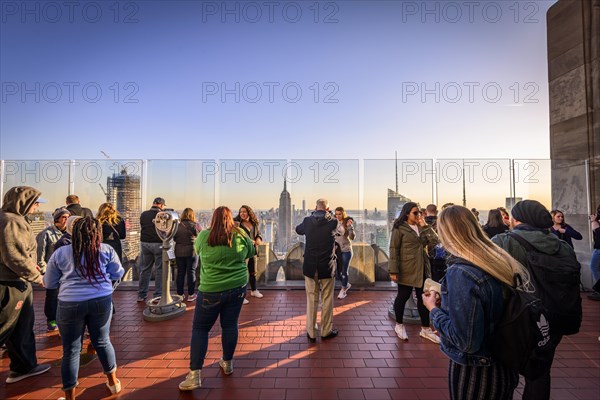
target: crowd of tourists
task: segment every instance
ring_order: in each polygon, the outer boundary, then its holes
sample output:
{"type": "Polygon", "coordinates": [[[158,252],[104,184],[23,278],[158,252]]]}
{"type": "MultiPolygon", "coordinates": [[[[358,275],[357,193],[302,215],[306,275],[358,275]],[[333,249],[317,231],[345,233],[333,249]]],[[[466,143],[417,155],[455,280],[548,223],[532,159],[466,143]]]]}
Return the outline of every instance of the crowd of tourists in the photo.
{"type": "MultiPolygon", "coordinates": [[[[481,223],[477,210],[446,203],[439,212],[433,203],[422,209],[417,202],[405,203],[392,227],[389,249],[389,276],[398,288],[394,303],[395,331],[401,344],[409,339],[404,324],[405,305],[415,291],[421,326],[419,337],[437,344],[449,359],[448,387],[451,399],[512,399],[521,373],[525,378],[523,399],[550,399],[550,370],[554,353],[563,336],[578,332],[581,321],[581,301],[577,285],[577,293],[557,304],[552,297],[552,285],[580,283],[579,268],[572,241],[582,239],[582,235],[565,222],[565,214],[559,210],[549,211],[536,200],[523,200],[509,211],[502,208],[489,210],[487,223],[481,223]],[[511,329],[504,322],[518,296],[530,296],[539,304],[539,348],[520,347],[540,358],[534,373],[522,363],[517,367],[508,359],[525,356],[498,344],[499,334],[511,329]],[[565,274],[559,283],[536,271],[540,260],[565,274]]],[[[49,371],[50,365],[37,363],[36,353],[32,285],[45,287],[44,310],[48,331],[59,330],[63,348],[61,371],[64,399],[75,399],[81,347],[86,330],[105,374],[107,390],[113,395],[123,390],[117,375],[117,358],[110,337],[111,318],[115,310],[111,294],[124,273],[121,242],[126,236],[125,222],[111,203],[100,204],[96,215],[71,194],[52,214],[53,224],[34,237],[28,218],[45,201],[37,189],[18,185],[5,193],[0,218],[0,345],[5,346],[11,363],[7,385],[49,371]]],[[[264,297],[256,283],[257,259],[262,241],[257,217],[249,205],[241,205],[235,218],[228,206],[215,208],[209,227],[200,227],[191,208],[183,210],[174,239],[177,270],[176,291],[185,301],[196,303],[191,333],[189,373],[179,387],[183,391],[201,388],[201,373],[208,347],[209,332],[219,318],[222,331],[222,357],[218,364],[225,375],[233,374],[233,359],[238,340],[238,320],[244,303],[264,297]]],[[[308,343],[336,338],[339,332],[333,324],[334,287],[337,278],[340,283],[339,301],[345,299],[351,286],[349,275],[355,231],[354,221],[341,206],[331,212],[327,199],[317,199],[314,211],[295,228],[297,234],[305,236],[303,264],[306,298],[306,332],[308,343]],[[321,318],[317,321],[320,302],[321,318]]],[[[162,296],[162,241],[153,225],[157,214],[166,209],[166,200],[156,197],[151,208],[141,214],[138,302],[153,302],[162,296]],[[152,300],[147,299],[152,273],[156,276],[152,300]]],[[[590,270],[595,283],[600,279],[600,206],[589,217],[594,244],[590,270]]],[[[600,299],[595,291],[589,298],[600,299]]]]}

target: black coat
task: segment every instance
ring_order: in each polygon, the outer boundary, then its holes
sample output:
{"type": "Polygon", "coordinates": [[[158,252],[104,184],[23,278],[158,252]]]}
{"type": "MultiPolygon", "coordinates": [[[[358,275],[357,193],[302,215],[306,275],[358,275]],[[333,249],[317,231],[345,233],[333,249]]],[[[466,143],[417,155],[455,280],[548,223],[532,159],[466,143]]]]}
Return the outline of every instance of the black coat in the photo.
{"type": "Polygon", "coordinates": [[[568,224],[564,224],[565,233],[561,233],[553,227],[550,228],[550,232],[556,235],[560,239],[565,241],[571,248],[575,248],[573,244],[572,239],[578,240],[582,240],[583,236],[577,231],[568,224]]]}
{"type": "Polygon", "coordinates": [[[91,210],[88,208],[82,207],[80,204],[74,203],[69,205],[66,208],[70,213],[73,216],[89,217],[88,216],[93,218],[93,214],[91,210]]]}
{"type": "Polygon", "coordinates": [[[199,231],[195,223],[191,221],[187,220],[180,221],[180,223],[174,237],[175,247],[175,257],[190,257],[194,256],[194,242],[197,236],[199,231]]]}
{"type": "Polygon", "coordinates": [[[486,224],[486,225],[483,226],[483,230],[487,235],[490,239],[496,235],[508,231],[508,227],[506,225],[502,224],[501,226],[495,227],[491,227],[486,224]]]}
{"type": "Polygon", "coordinates": [[[122,247],[121,240],[126,239],[126,228],[124,219],[119,219],[119,222],[115,225],[110,224],[107,222],[103,223],[102,227],[103,235],[103,243],[110,245],[114,249],[118,256],[120,261],[122,262],[122,247]]]}
{"type": "Polygon", "coordinates": [[[306,242],[304,254],[303,273],[306,277],[313,278],[317,272],[319,279],[325,279],[332,278],[335,273],[336,265],[334,247],[335,239],[333,233],[337,226],[338,222],[329,212],[321,211],[314,211],[311,216],[305,218],[301,224],[296,227],[296,233],[306,236],[306,242]]]}
{"type": "Polygon", "coordinates": [[[152,207],[151,209],[143,212],[140,217],[140,224],[141,228],[140,237],[140,242],[147,243],[162,243],[162,241],[158,235],[156,231],[155,226],[153,222],[158,212],[161,212],[161,209],[157,207],[152,207]]]}

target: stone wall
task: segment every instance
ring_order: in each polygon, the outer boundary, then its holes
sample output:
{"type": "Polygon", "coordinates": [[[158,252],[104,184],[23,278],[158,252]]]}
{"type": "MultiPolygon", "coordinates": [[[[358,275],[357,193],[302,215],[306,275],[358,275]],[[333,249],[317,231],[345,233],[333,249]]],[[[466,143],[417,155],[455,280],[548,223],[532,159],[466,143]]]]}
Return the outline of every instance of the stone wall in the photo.
{"type": "Polygon", "coordinates": [[[550,149],[552,164],[552,206],[565,212],[567,222],[584,235],[584,240],[574,244],[582,267],[584,287],[592,286],[589,264],[591,251],[590,230],[587,216],[600,202],[600,0],[560,0],[548,10],[547,19],[550,131],[550,149]]]}
{"type": "MultiPolygon", "coordinates": [[[[364,243],[355,243],[353,245],[353,257],[350,264],[349,273],[349,281],[357,287],[373,286],[376,280],[389,280],[389,275],[387,275],[387,256],[379,249],[374,246],[364,243]],[[385,272],[376,273],[376,270],[383,269],[381,263],[384,263],[385,272]],[[382,254],[376,254],[377,251],[382,254]]],[[[260,250],[261,257],[258,258],[257,277],[259,284],[274,282],[277,276],[279,269],[283,268],[285,275],[287,281],[304,280],[302,269],[304,247],[304,243],[296,243],[288,252],[285,258],[281,260],[277,259],[271,252],[262,250],[268,250],[268,244],[262,244],[260,250]]]]}

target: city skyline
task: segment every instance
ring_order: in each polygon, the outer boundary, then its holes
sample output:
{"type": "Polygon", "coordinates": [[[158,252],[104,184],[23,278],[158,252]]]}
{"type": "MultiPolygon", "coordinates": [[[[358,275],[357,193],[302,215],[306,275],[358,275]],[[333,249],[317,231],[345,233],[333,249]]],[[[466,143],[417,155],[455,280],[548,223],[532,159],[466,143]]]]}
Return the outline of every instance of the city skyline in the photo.
{"type": "MultiPolygon", "coordinates": [[[[3,161],[2,192],[15,185],[28,185],[37,187],[49,201],[48,207],[64,204],[64,199],[72,191],[81,198],[82,204],[97,205],[104,201],[107,181],[116,171],[125,166],[131,175],[141,175],[142,209],[149,207],[153,197],[164,197],[169,207],[180,209],[187,207],[208,211],[220,205],[227,205],[234,209],[246,203],[257,209],[266,210],[276,207],[285,176],[292,203],[298,210],[305,204],[307,209],[313,209],[315,199],[325,196],[333,206],[341,205],[350,210],[387,210],[387,190],[396,188],[396,160],[224,160],[220,163],[214,160],[150,160],[145,165],[139,160],[80,160],[73,162],[63,160],[19,162],[3,161]],[[287,174],[281,174],[286,167],[287,174]]],[[[465,164],[465,186],[468,206],[480,209],[493,208],[504,204],[507,197],[535,198],[550,208],[550,164],[548,160],[469,160],[398,160],[398,193],[424,205],[437,201],[438,205],[450,202],[462,205],[462,164],[465,164]],[[514,190],[511,184],[511,178],[515,181],[514,190]],[[515,174],[511,176],[513,163],[515,174]]]]}

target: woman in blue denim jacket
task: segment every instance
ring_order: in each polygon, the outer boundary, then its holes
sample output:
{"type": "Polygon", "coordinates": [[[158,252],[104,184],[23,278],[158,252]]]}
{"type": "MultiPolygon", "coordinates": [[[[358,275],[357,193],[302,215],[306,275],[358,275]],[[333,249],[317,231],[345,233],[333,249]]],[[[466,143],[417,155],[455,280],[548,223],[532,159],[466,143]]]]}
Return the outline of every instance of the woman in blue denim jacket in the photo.
{"type": "Polygon", "coordinates": [[[528,275],[522,266],[506,252],[493,244],[481,228],[470,210],[460,206],[452,206],[442,211],[438,219],[438,234],[443,246],[452,256],[449,261],[447,273],[441,284],[441,294],[434,291],[422,294],[424,305],[429,309],[433,324],[440,334],[441,340],[441,350],[450,358],[449,375],[449,387],[451,399],[512,399],[514,390],[519,382],[518,373],[496,362],[491,356],[490,337],[503,312],[504,304],[501,282],[511,285],[515,273],[519,274],[527,280],[528,275]]]}

